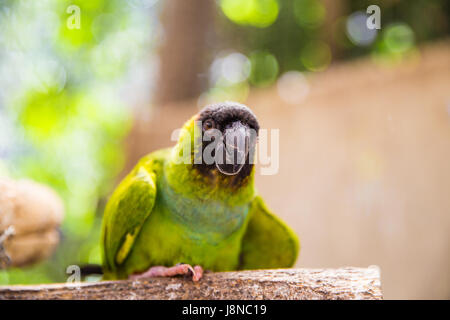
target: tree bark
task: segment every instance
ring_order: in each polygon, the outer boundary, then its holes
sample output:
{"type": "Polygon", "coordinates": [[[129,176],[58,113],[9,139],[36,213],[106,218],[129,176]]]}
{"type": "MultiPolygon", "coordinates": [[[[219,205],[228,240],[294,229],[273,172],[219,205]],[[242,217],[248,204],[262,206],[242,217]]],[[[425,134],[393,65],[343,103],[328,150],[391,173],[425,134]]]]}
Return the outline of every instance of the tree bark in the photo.
{"type": "Polygon", "coordinates": [[[183,278],[153,278],[138,280],[109,281],[92,283],[78,283],[29,286],[0,286],[0,299],[135,299],[235,299],[239,300],[252,299],[377,299],[382,299],[379,268],[375,266],[367,268],[309,269],[287,269],[210,273],[206,273],[201,281],[194,283],[191,279],[183,278]]]}
{"type": "Polygon", "coordinates": [[[330,47],[333,59],[331,60],[335,61],[342,57],[342,51],[337,44],[334,36],[336,31],[336,23],[338,19],[344,16],[348,13],[348,5],[345,1],[327,0],[320,0],[326,9],[326,14],[324,23],[321,29],[322,31],[322,38],[330,47]]]}

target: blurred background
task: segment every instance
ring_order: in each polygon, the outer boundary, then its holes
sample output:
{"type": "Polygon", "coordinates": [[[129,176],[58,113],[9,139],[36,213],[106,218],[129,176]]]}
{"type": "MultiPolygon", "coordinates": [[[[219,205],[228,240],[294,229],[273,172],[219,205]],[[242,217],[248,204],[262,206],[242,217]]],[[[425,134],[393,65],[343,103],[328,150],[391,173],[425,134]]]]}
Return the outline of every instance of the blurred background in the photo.
{"type": "Polygon", "coordinates": [[[0,271],[0,284],[65,282],[67,278],[66,267],[73,264],[100,263],[99,235],[103,209],[109,194],[122,176],[145,154],[158,148],[173,145],[169,135],[201,107],[214,101],[235,100],[246,104],[254,110],[263,129],[280,128],[280,167],[277,175],[256,177],[257,188],[272,209],[295,229],[303,244],[297,267],[311,268],[379,265],[385,298],[450,298],[450,3],[444,0],[370,0],[170,0],[46,0],[40,1],[0,0],[0,177],[27,178],[50,186],[64,199],[65,215],[56,252],[47,260],[31,266],[0,271]],[[368,5],[378,5],[381,10],[381,29],[367,29],[368,5]]]}

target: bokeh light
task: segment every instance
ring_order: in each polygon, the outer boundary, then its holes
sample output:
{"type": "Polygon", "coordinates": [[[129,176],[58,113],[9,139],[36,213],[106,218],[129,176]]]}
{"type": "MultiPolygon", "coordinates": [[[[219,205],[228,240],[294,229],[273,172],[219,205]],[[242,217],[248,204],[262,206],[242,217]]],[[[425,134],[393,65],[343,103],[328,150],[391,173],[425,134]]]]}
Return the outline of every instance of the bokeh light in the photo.
{"type": "Polygon", "coordinates": [[[251,69],[249,80],[253,85],[262,87],[267,86],[271,84],[275,81],[278,74],[279,68],[277,60],[274,55],[266,51],[258,51],[254,52],[250,55],[251,69]]]}
{"type": "Polygon", "coordinates": [[[225,16],[235,23],[243,25],[249,25],[262,28],[267,27],[274,23],[278,17],[279,9],[279,5],[277,0],[244,0],[246,1],[238,0],[220,0],[220,6],[225,16]]]}
{"type": "Polygon", "coordinates": [[[156,4],[159,0],[126,0],[126,1],[131,7],[139,9],[147,9],[151,7],[156,4]]]}
{"type": "Polygon", "coordinates": [[[320,27],[324,20],[326,15],[326,10],[324,6],[320,1],[316,0],[295,0],[293,4],[294,8],[294,14],[296,18],[297,23],[302,27],[312,29],[320,27]]]}
{"type": "Polygon", "coordinates": [[[361,46],[367,46],[373,43],[377,36],[377,29],[368,29],[366,23],[367,19],[367,15],[361,11],[357,11],[348,17],[346,23],[346,33],[351,42],[356,45],[361,46]]]}
{"type": "Polygon", "coordinates": [[[310,89],[309,84],[305,76],[301,72],[297,71],[289,71],[280,76],[277,82],[277,90],[278,94],[283,101],[289,104],[295,105],[300,103],[306,98],[308,94],[310,89]]]}
{"type": "Polygon", "coordinates": [[[212,63],[209,69],[209,76],[210,88],[201,94],[197,101],[197,104],[199,108],[203,107],[208,104],[231,100],[243,103],[246,101],[249,93],[249,85],[247,81],[250,75],[251,69],[251,64],[250,59],[242,53],[226,51],[218,54],[212,63]]]}
{"type": "Polygon", "coordinates": [[[243,54],[238,52],[232,52],[225,55],[220,54],[212,63],[210,69],[210,79],[212,84],[215,85],[219,80],[224,80],[232,84],[244,81],[249,77],[251,68],[251,64],[249,59],[243,54]]]}
{"type": "Polygon", "coordinates": [[[205,105],[227,101],[236,101],[244,104],[247,99],[249,93],[250,87],[246,81],[232,84],[228,83],[218,83],[217,86],[212,88],[205,92],[201,94],[197,101],[197,105],[199,109],[204,107],[205,105]]]}
{"type": "Polygon", "coordinates": [[[319,41],[312,41],[305,46],[301,51],[300,56],[301,61],[305,68],[310,71],[322,71],[326,69],[329,65],[331,61],[332,56],[331,55],[331,51],[329,47],[325,42],[319,41]]]}
{"type": "Polygon", "coordinates": [[[408,25],[404,23],[398,23],[391,25],[387,26],[384,32],[383,36],[383,40],[388,50],[394,53],[402,53],[408,51],[414,47],[414,33],[408,25]]]}

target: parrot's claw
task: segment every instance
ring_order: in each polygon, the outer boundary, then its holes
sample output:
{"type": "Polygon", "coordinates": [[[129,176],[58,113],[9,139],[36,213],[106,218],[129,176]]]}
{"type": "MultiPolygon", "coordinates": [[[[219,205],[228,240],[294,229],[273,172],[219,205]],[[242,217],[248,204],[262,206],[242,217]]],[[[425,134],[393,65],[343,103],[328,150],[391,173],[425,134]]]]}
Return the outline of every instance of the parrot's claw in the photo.
{"type": "Polygon", "coordinates": [[[133,280],[145,278],[150,277],[170,277],[178,275],[185,275],[192,274],[192,280],[195,282],[199,281],[203,275],[203,269],[201,266],[197,265],[193,267],[188,264],[179,264],[172,267],[158,266],[154,266],[149,269],[145,272],[140,274],[134,274],[129,276],[129,279],[133,280]]]}

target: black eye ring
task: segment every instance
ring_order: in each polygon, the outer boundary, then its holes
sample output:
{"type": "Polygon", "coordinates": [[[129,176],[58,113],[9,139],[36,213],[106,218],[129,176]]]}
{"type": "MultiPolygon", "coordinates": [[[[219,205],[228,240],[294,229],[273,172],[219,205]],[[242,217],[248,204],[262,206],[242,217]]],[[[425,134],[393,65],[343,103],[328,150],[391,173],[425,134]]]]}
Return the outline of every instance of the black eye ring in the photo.
{"type": "Polygon", "coordinates": [[[214,126],[214,121],[212,119],[208,119],[204,121],[203,125],[203,129],[206,131],[213,128],[214,126]]]}

